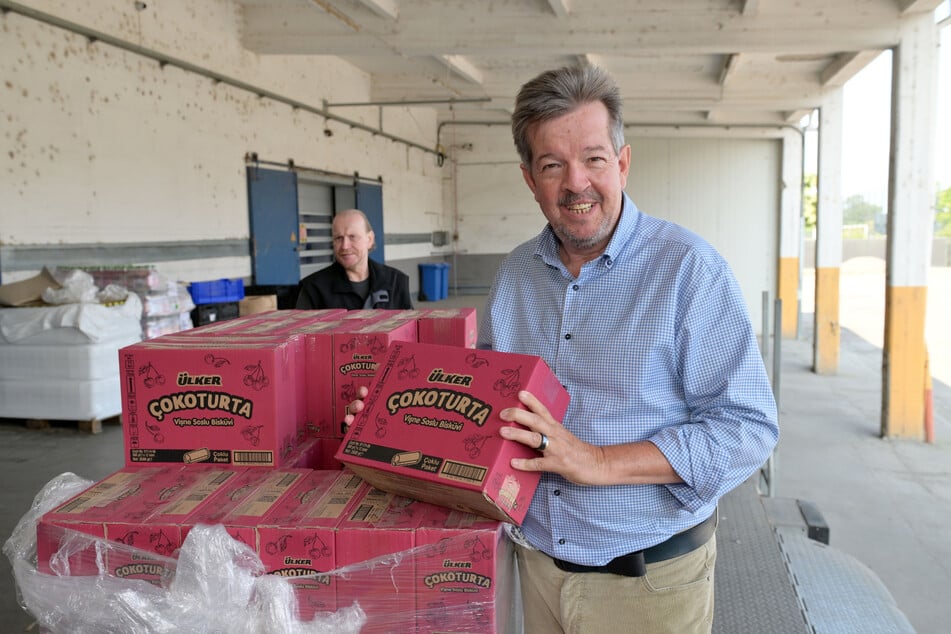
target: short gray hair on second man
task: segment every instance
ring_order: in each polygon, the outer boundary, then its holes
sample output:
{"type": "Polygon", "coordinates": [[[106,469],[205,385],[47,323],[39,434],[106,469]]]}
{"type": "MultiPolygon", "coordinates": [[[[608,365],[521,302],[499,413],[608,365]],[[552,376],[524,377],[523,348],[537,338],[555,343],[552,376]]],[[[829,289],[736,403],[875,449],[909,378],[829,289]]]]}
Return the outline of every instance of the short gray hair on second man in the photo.
{"type": "Polygon", "coordinates": [[[619,89],[615,81],[605,70],[593,65],[570,66],[544,72],[522,86],[516,98],[514,112],[512,116],[512,131],[516,149],[524,166],[529,167],[533,159],[528,137],[529,130],[534,124],[564,115],[583,105],[599,101],[605,105],[609,115],[609,134],[617,154],[625,144],[622,102],[619,89]]]}

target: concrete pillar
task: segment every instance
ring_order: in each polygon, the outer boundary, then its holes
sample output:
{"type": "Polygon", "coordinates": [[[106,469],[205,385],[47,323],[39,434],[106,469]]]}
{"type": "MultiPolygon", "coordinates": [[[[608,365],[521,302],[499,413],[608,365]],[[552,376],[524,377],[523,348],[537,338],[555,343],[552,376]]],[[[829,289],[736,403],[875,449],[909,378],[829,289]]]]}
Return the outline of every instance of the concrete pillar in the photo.
{"type": "Polygon", "coordinates": [[[782,336],[786,338],[795,338],[799,330],[801,250],[803,155],[803,133],[785,130],[782,139],[782,178],[780,232],[780,254],[778,266],[777,296],[782,301],[782,336]]]}
{"type": "Polygon", "coordinates": [[[841,171],[843,128],[843,91],[840,86],[825,94],[821,104],[818,143],[818,193],[816,242],[814,351],[813,370],[819,374],[834,374],[838,371],[840,347],[839,300],[839,283],[842,254],[842,223],[843,203],[841,189],[841,171]]]}
{"type": "Polygon", "coordinates": [[[893,51],[891,147],[890,155],[888,233],[881,431],[884,437],[924,438],[926,374],[925,323],[928,271],[930,266],[935,192],[933,146],[937,92],[937,31],[931,11],[906,17],[901,23],[900,44],[893,51]]]}

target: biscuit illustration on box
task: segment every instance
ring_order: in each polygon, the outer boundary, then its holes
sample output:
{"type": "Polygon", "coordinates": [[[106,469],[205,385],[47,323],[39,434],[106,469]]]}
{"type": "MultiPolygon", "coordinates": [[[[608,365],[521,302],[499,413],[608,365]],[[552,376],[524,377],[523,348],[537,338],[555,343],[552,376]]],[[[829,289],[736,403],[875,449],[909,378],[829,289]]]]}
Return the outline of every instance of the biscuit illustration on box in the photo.
{"type": "Polygon", "coordinates": [[[412,451],[410,452],[405,452],[399,453],[393,456],[390,461],[392,465],[404,467],[418,464],[421,460],[423,455],[421,451],[412,451]]]}
{"type": "Polygon", "coordinates": [[[211,455],[210,450],[205,448],[190,451],[185,453],[182,460],[184,463],[189,464],[199,462],[203,462],[209,459],[211,455]]]}
{"type": "Polygon", "coordinates": [[[537,472],[516,471],[510,464],[512,458],[531,458],[539,455],[534,449],[499,436],[499,427],[518,425],[501,420],[498,412],[509,407],[524,408],[516,396],[521,389],[532,393],[560,420],[568,408],[569,395],[541,357],[434,344],[395,341],[388,347],[361,411],[346,434],[335,457],[375,487],[404,496],[517,524],[523,520],[541,475],[537,472]]]}

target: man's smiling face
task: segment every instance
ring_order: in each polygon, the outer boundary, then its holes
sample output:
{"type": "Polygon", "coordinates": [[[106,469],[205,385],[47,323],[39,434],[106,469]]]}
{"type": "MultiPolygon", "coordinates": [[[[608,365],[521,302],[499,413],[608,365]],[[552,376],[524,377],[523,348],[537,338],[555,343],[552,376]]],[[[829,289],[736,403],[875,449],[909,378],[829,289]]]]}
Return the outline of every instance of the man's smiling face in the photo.
{"type": "Polygon", "coordinates": [[[533,159],[531,166],[522,166],[523,176],[546,218],[570,255],[588,255],[600,253],[606,247],[620,215],[630,162],[630,146],[626,145],[616,154],[609,133],[609,114],[602,102],[591,102],[559,117],[535,124],[528,133],[533,159]]]}

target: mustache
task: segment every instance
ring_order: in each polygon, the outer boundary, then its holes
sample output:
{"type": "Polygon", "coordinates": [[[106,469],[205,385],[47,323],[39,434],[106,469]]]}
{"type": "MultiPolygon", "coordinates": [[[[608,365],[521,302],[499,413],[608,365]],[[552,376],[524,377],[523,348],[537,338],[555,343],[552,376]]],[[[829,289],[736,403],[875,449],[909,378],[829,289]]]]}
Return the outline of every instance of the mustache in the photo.
{"type": "Polygon", "coordinates": [[[586,201],[591,202],[599,203],[603,202],[603,198],[595,191],[588,191],[580,193],[568,193],[559,198],[558,203],[561,206],[567,206],[586,201]]]}

